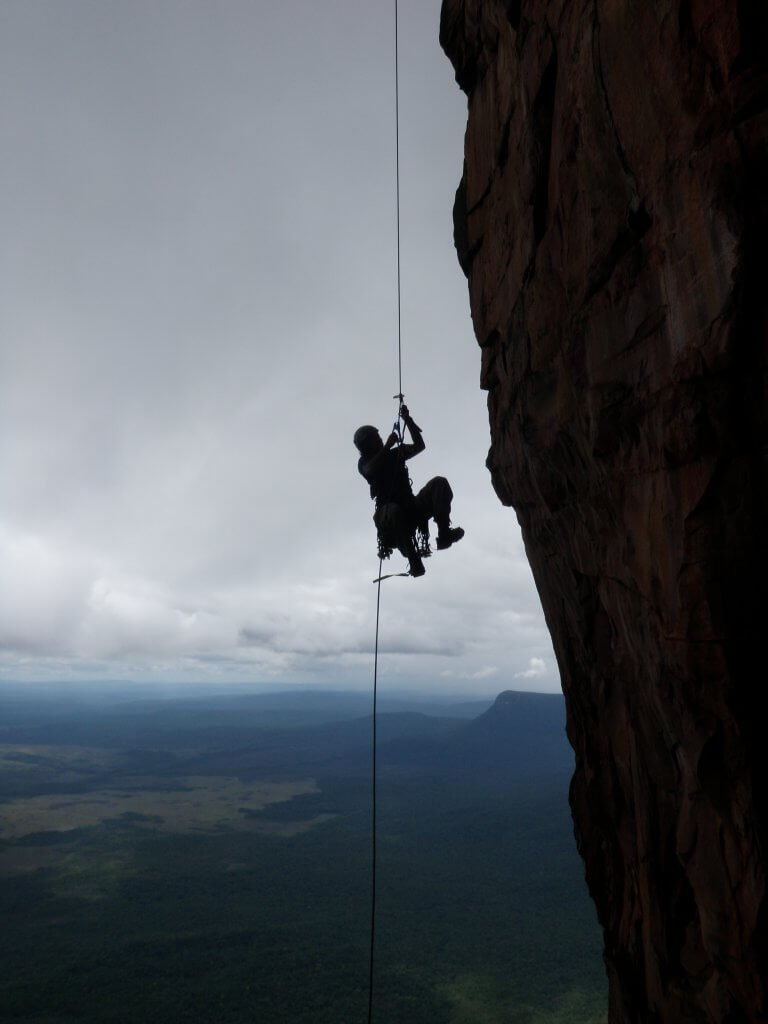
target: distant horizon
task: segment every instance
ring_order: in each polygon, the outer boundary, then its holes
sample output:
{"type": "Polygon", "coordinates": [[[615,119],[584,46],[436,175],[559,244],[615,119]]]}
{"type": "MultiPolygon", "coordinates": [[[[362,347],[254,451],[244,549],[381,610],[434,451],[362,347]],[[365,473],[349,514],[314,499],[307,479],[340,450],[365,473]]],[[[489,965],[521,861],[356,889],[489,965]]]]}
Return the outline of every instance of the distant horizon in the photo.
{"type": "MultiPolygon", "coordinates": [[[[115,679],[6,680],[0,680],[0,697],[6,689],[71,692],[100,693],[118,692],[129,696],[131,689],[137,693],[197,693],[215,696],[238,695],[246,693],[257,695],[280,695],[288,692],[313,694],[372,695],[372,684],[349,685],[297,682],[263,683],[230,680],[214,683],[209,680],[187,681],[166,681],[115,679]]],[[[511,692],[544,696],[563,696],[562,691],[541,691],[507,685],[496,689],[480,692],[470,689],[410,687],[389,687],[379,682],[378,699],[396,698],[402,701],[462,701],[471,702],[494,701],[501,693],[511,692]]]]}

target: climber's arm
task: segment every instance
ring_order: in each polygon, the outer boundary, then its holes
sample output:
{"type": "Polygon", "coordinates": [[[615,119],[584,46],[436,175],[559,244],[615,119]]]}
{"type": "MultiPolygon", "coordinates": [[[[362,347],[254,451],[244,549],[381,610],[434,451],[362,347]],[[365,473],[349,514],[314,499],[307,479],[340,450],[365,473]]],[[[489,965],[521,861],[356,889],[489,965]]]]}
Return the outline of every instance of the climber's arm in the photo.
{"type": "Polygon", "coordinates": [[[401,445],[400,450],[405,460],[409,459],[425,450],[426,445],[423,439],[421,428],[417,425],[411,417],[408,408],[403,404],[400,408],[400,414],[403,419],[405,425],[408,429],[412,439],[412,443],[401,445]]]}

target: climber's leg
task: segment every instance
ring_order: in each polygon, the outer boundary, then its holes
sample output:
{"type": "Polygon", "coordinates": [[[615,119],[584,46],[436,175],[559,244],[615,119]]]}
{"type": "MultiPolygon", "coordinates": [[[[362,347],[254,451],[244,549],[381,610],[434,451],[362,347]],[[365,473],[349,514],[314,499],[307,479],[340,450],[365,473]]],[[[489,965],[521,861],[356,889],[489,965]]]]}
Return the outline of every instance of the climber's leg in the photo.
{"type": "Polygon", "coordinates": [[[453,492],[446,478],[442,477],[434,477],[416,494],[416,501],[420,512],[425,520],[430,518],[434,519],[438,529],[437,544],[437,549],[445,549],[463,537],[464,531],[460,527],[450,528],[450,516],[453,492]]]}

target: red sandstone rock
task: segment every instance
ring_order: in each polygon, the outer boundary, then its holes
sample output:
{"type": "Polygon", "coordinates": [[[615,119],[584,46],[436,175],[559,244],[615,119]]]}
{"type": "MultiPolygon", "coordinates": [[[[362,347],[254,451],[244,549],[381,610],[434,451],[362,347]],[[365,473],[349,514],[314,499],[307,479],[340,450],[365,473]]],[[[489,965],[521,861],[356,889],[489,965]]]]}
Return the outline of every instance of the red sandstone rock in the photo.
{"type": "Polygon", "coordinates": [[[767,1019],[768,927],[766,888],[766,722],[763,715],[768,627],[766,360],[768,349],[768,8],[767,0],[443,0],[441,39],[469,101],[465,170],[454,211],[458,256],[467,275],[493,437],[488,463],[496,491],[517,513],[560,667],[577,765],[571,792],[576,834],[604,934],[612,1022],[755,1022],[767,1019]]]}

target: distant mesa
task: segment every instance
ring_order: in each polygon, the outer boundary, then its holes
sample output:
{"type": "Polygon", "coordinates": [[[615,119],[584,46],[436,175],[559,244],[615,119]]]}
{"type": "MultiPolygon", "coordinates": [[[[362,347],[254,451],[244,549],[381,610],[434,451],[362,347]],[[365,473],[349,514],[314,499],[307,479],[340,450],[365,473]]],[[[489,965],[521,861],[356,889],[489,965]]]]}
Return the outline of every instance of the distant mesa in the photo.
{"type": "MultiPolygon", "coordinates": [[[[490,708],[471,720],[460,722],[441,735],[395,735],[381,746],[382,764],[406,762],[414,767],[469,785],[481,781],[483,785],[530,785],[534,779],[537,786],[544,781],[564,796],[573,767],[573,753],[565,734],[565,709],[562,695],[523,692],[508,690],[500,693],[490,708]]],[[[381,724],[384,733],[397,723],[387,721],[398,716],[384,715],[381,724]]]]}

